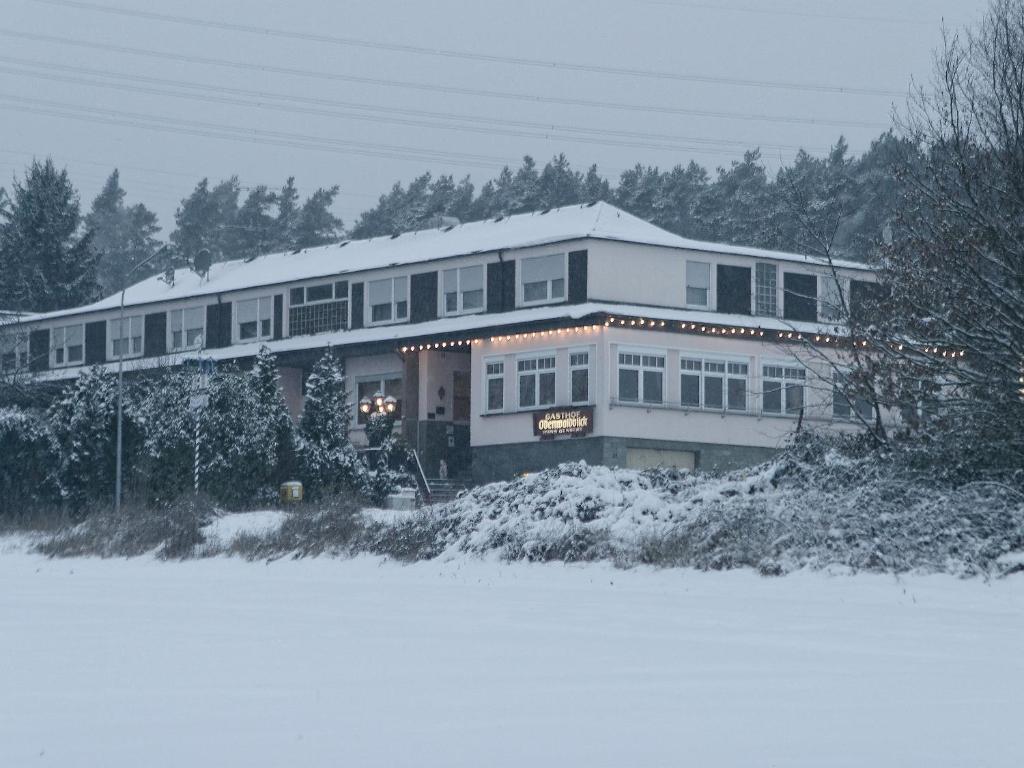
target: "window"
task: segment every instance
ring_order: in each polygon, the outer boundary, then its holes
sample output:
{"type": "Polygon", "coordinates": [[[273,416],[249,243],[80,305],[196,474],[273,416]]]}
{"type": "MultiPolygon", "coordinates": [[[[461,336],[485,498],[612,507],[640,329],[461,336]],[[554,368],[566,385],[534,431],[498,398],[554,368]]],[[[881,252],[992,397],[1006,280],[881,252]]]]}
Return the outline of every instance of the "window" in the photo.
{"type": "Polygon", "coordinates": [[[680,395],[681,405],[694,408],[701,407],[711,410],[725,410],[743,412],[747,410],[747,399],[749,366],[747,362],[708,360],[683,357],[680,361],[680,395]]]}
{"type": "Polygon", "coordinates": [[[522,287],[522,303],[526,304],[560,300],[564,300],[565,296],[566,270],[566,263],[564,254],[527,258],[520,261],[520,280],[522,287]]]}
{"type": "Polygon", "coordinates": [[[443,292],[443,314],[450,315],[478,311],[484,309],[484,268],[482,264],[474,266],[444,270],[442,274],[443,292]]]}
{"type": "Polygon", "coordinates": [[[143,316],[137,315],[109,321],[109,336],[108,359],[118,359],[122,357],[141,356],[143,351],[143,316]]]}
{"type": "Polygon", "coordinates": [[[555,389],[555,355],[518,360],[517,364],[519,391],[519,408],[541,407],[555,404],[555,389]]]}
{"type": "Polygon", "coordinates": [[[357,423],[365,426],[369,416],[358,410],[358,402],[365,397],[372,400],[377,393],[381,393],[385,397],[391,396],[396,398],[397,406],[394,414],[396,419],[402,418],[402,379],[400,375],[386,375],[360,381],[357,385],[357,401],[356,405],[357,423]]]}
{"type": "Polygon", "coordinates": [[[665,354],[656,354],[633,352],[620,352],[618,358],[619,365],[618,378],[619,387],[618,398],[620,402],[638,402],[659,404],[663,402],[663,382],[665,363],[665,354]]]}
{"type": "Polygon", "coordinates": [[[819,315],[822,320],[831,321],[838,321],[843,319],[843,305],[844,293],[842,279],[831,274],[820,277],[820,304],[819,315]]]}
{"type": "Polygon", "coordinates": [[[872,405],[865,397],[858,396],[851,392],[847,376],[839,372],[833,372],[833,387],[832,410],[833,418],[839,420],[850,420],[856,414],[857,421],[871,423],[874,414],[872,405]]]}
{"type": "Polygon", "coordinates": [[[340,330],[348,327],[349,294],[347,281],[338,281],[333,284],[329,283],[291,289],[289,304],[289,335],[293,336],[314,334],[340,330]]]}
{"type": "Polygon", "coordinates": [[[29,357],[28,334],[17,332],[6,333],[0,332],[0,372],[9,373],[27,369],[29,357]]]}
{"type": "Polygon", "coordinates": [[[206,311],[205,307],[191,307],[168,312],[169,349],[173,351],[198,348],[202,346],[204,337],[206,311]]]}
{"type": "Polygon", "coordinates": [[[504,410],[504,361],[499,360],[485,362],[485,412],[498,412],[504,410]]]}
{"type": "Polygon", "coordinates": [[[717,265],[716,271],[717,281],[716,307],[718,312],[747,315],[751,314],[751,269],[747,267],[742,267],[727,265],[717,265]]]}
{"type": "Polygon", "coordinates": [[[705,262],[686,261],[686,302],[687,306],[709,307],[710,301],[710,264],[705,262]]]}
{"type": "Polygon", "coordinates": [[[52,362],[54,366],[64,366],[82,363],[84,359],[84,326],[80,324],[54,328],[51,332],[51,341],[53,356],[52,362]]]}
{"type": "Polygon", "coordinates": [[[369,282],[370,323],[382,323],[405,320],[408,316],[408,293],[407,278],[403,277],[391,278],[369,282]]]}
{"type": "Polygon", "coordinates": [[[783,318],[791,320],[814,322],[817,320],[817,279],[815,275],[785,272],[783,276],[784,295],[783,318]]]}
{"type": "Polygon", "coordinates": [[[778,269],[776,264],[757,263],[755,270],[755,315],[777,317],[777,291],[778,269]]]}
{"type": "Polygon", "coordinates": [[[764,365],[762,371],[762,412],[770,414],[779,414],[796,415],[802,411],[804,403],[804,392],[805,370],[801,367],[792,367],[773,365],[764,365]]]}
{"type": "Polygon", "coordinates": [[[239,341],[262,339],[269,339],[272,335],[273,299],[269,296],[246,300],[238,301],[236,310],[237,336],[239,341]]]}
{"type": "Polygon", "coordinates": [[[574,404],[586,403],[590,401],[589,379],[590,375],[590,351],[570,351],[569,356],[570,388],[570,402],[574,404]]]}

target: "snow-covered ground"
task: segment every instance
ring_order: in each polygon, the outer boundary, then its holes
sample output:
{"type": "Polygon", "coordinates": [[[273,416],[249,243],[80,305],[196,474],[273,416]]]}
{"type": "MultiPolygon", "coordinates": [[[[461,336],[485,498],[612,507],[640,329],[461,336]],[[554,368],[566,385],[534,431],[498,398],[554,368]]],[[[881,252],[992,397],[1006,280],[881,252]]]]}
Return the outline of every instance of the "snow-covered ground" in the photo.
{"type": "Polygon", "coordinates": [[[1019,766],[1024,752],[1024,577],[961,580],[948,576],[839,576],[804,571],[768,580],[750,571],[618,570],[600,563],[577,566],[513,564],[465,558],[403,566],[375,558],[282,560],[267,565],[224,557],[169,563],[148,558],[50,560],[8,548],[0,556],[0,766],[477,766],[930,766],[1019,766]]]}

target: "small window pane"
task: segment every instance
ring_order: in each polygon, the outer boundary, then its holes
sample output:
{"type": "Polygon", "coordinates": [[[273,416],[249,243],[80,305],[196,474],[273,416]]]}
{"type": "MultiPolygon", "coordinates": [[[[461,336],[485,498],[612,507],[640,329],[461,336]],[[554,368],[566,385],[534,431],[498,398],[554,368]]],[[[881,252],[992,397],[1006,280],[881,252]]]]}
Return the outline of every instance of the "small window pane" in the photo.
{"type": "Polygon", "coordinates": [[[323,284],[321,285],[311,286],[306,289],[306,300],[310,302],[329,300],[333,298],[333,284],[323,284]]]}
{"type": "Polygon", "coordinates": [[[523,290],[524,301],[529,302],[546,300],[548,297],[547,292],[548,282],[533,282],[531,283],[525,283],[523,290]]]}
{"type": "Polygon", "coordinates": [[[465,291],[463,294],[463,309],[465,310],[478,309],[483,307],[483,289],[475,289],[477,290],[465,291]]]}
{"type": "Polygon", "coordinates": [[[460,279],[461,282],[460,289],[465,292],[478,290],[482,290],[483,286],[483,265],[478,266],[466,267],[461,270],[460,279]]]}
{"type": "Polygon", "coordinates": [[[539,405],[552,405],[555,401],[555,372],[539,373],[539,405]]]}
{"type": "Polygon", "coordinates": [[[696,407],[700,407],[700,379],[699,375],[689,374],[683,374],[681,377],[681,403],[683,406],[696,407]]]}
{"type": "Polygon", "coordinates": [[[768,413],[782,413],[782,386],[780,382],[774,381],[764,381],[762,400],[763,400],[763,410],[768,413]]]}
{"type": "Polygon", "coordinates": [[[793,384],[787,383],[785,388],[786,398],[786,412],[792,414],[798,413],[802,410],[803,402],[804,388],[802,384],[793,384]]]}
{"type": "Polygon", "coordinates": [[[647,403],[659,403],[663,402],[663,374],[659,371],[644,370],[643,375],[643,400],[647,403]]]}
{"type": "Polygon", "coordinates": [[[488,379],[487,386],[487,409],[492,411],[503,409],[503,398],[504,382],[503,378],[494,377],[488,379]]]}
{"type": "Polygon", "coordinates": [[[556,299],[565,298],[564,288],[565,282],[563,278],[559,278],[551,281],[551,298],[556,299]]]}
{"type": "Polygon", "coordinates": [[[723,405],[723,378],[715,376],[706,376],[704,382],[704,407],[711,409],[722,409],[723,405]]]}
{"type": "Polygon", "coordinates": [[[369,303],[374,306],[380,304],[390,304],[392,299],[392,293],[393,281],[389,279],[385,280],[369,281],[368,291],[369,303]]]}
{"type": "Polygon", "coordinates": [[[371,322],[381,322],[391,320],[391,306],[390,302],[385,304],[374,304],[371,308],[371,322]]]}
{"type": "Polygon", "coordinates": [[[519,379],[519,403],[520,407],[532,407],[536,405],[536,376],[531,374],[529,375],[521,375],[519,379]]]}
{"type": "Polygon", "coordinates": [[[619,374],[619,400],[626,402],[639,402],[639,371],[631,369],[620,369],[619,374]]]}
{"type": "Polygon", "coordinates": [[[747,411],[746,394],[746,379],[729,378],[728,383],[728,409],[734,411],[747,411]]]}
{"type": "Polygon", "coordinates": [[[585,402],[589,401],[589,369],[585,368],[576,368],[571,371],[571,402],[576,403],[585,402]]]}
{"type": "Polygon", "coordinates": [[[295,306],[302,305],[304,302],[304,288],[299,287],[297,288],[292,288],[289,293],[289,301],[290,305],[295,306]]]}

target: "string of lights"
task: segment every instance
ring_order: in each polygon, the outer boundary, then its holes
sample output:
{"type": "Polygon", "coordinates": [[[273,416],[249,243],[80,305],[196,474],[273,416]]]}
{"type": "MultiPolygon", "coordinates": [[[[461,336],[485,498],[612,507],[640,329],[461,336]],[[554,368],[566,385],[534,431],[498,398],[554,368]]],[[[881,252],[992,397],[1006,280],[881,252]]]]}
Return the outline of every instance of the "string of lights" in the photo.
{"type": "MultiPolygon", "coordinates": [[[[472,345],[486,342],[501,343],[565,336],[592,334],[611,327],[745,338],[778,343],[811,343],[817,345],[837,347],[847,346],[865,348],[871,343],[866,339],[855,339],[839,334],[811,333],[789,330],[775,330],[756,327],[673,321],[643,317],[627,317],[608,315],[600,322],[550,329],[491,335],[475,338],[449,339],[401,346],[400,351],[404,354],[409,352],[450,349],[471,349],[472,345]]],[[[945,348],[935,345],[916,347],[902,342],[890,342],[889,347],[896,352],[911,351],[953,359],[966,357],[966,351],[945,348]]]]}

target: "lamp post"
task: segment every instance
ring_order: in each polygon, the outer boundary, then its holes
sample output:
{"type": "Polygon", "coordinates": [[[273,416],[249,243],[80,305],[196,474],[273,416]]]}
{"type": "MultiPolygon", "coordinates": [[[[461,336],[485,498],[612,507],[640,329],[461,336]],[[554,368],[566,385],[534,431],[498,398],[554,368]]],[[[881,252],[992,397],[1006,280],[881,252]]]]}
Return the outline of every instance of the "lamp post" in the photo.
{"type": "Polygon", "coordinates": [[[125,345],[124,332],[124,303],[127,280],[135,271],[148,264],[168,249],[169,245],[164,245],[147,258],[134,266],[121,276],[121,284],[118,328],[120,339],[120,344],[118,356],[117,389],[116,455],[115,499],[114,510],[116,515],[120,514],[122,491],[122,463],[123,441],[123,361],[125,345]]]}

